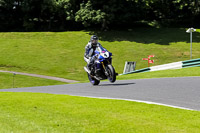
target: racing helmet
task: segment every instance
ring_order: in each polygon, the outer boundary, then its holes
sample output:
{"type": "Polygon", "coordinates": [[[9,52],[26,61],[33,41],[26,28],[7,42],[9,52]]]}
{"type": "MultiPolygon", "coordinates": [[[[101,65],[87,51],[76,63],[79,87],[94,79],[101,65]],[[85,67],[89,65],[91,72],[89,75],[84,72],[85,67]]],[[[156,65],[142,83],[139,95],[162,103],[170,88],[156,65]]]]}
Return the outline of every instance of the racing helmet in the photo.
{"type": "Polygon", "coordinates": [[[93,47],[96,47],[98,42],[98,37],[96,35],[92,35],[90,40],[93,47]]]}

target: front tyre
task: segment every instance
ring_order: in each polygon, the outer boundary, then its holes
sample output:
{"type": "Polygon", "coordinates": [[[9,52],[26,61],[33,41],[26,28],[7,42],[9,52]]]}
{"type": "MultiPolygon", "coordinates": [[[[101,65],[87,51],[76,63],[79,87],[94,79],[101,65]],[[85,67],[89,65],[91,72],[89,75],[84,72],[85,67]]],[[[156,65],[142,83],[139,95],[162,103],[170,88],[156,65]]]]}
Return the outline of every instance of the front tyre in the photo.
{"type": "Polygon", "coordinates": [[[93,85],[97,85],[101,82],[100,81],[95,79],[96,78],[91,77],[87,72],[88,76],[88,78],[91,84],[93,85]]]}
{"type": "Polygon", "coordinates": [[[108,80],[112,83],[114,83],[116,80],[116,75],[114,67],[112,65],[108,65],[107,67],[108,75],[108,80]]]}

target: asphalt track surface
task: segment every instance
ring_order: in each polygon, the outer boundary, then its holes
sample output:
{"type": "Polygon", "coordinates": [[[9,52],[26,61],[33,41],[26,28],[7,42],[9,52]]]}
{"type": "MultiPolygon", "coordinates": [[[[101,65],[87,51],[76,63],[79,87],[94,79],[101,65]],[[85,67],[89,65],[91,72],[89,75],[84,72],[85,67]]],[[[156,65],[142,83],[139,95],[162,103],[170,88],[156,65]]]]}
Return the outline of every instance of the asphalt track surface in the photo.
{"type": "Polygon", "coordinates": [[[70,84],[64,85],[47,86],[39,87],[20,88],[8,89],[0,89],[1,92],[37,92],[42,93],[59,94],[63,94],[77,96],[91,97],[95,98],[112,99],[117,99],[133,101],[142,102],[151,104],[155,104],[169,106],[177,108],[196,110],[200,111],[200,77],[182,77],[180,78],[166,78],[148,79],[126,80],[119,80],[114,83],[105,82],[101,82],[99,86],[93,86],[89,83],[70,84]]]}

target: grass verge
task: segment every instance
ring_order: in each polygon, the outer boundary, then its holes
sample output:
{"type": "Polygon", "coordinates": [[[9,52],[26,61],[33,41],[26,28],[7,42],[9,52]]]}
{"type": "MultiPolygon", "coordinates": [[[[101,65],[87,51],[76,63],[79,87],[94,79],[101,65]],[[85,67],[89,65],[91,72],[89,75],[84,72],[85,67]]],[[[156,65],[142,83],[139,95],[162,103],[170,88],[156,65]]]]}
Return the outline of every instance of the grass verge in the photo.
{"type": "MultiPolygon", "coordinates": [[[[51,76],[59,77],[81,81],[88,79],[83,69],[86,64],[83,59],[83,57],[85,50],[85,46],[89,40],[91,35],[94,34],[98,35],[100,39],[100,43],[106,48],[113,53],[113,64],[118,73],[122,73],[125,61],[137,61],[136,69],[144,68],[147,67],[147,62],[142,60],[142,58],[146,58],[148,55],[155,54],[154,61],[156,62],[152,65],[159,65],[178,61],[187,60],[190,58],[190,45],[189,34],[185,33],[186,29],[176,28],[136,28],[131,31],[109,31],[105,32],[95,31],[87,31],[65,32],[28,32],[0,33],[0,69],[15,71],[32,73],[51,76]]],[[[199,58],[200,45],[200,29],[198,29],[193,35],[193,58],[199,58]]]]}
{"type": "Polygon", "coordinates": [[[200,76],[200,67],[189,67],[191,68],[175,69],[168,70],[156,71],[150,72],[138,73],[126,75],[122,75],[117,77],[117,79],[122,80],[133,79],[137,79],[154,78],[158,78],[175,77],[185,77],[196,76],[200,76]]]}
{"type": "Polygon", "coordinates": [[[0,118],[0,132],[55,132],[89,132],[93,133],[96,132],[109,132],[113,133],[120,132],[142,132],[155,133],[166,132],[197,133],[200,131],[200,111],[191,111],[171,108],[169,107],[159,106],[133,102],[116,100],[104,100],[89,98],[85,98],[63,95],[44,94],[30,93],[22,93],[0,92],[0,111],[1,109],[0,118]]]}
{"type": "Polygon", "coordinates": [[[66,84],[66,83],[53,80],[51,80],[40,78],[27,76],[19,75],[15,75],[13,78],[13,74],[7,73],[0,73],[0,89],[13,88],[31,87],[34,86],[42,86],[53,85],[66,84]]]}

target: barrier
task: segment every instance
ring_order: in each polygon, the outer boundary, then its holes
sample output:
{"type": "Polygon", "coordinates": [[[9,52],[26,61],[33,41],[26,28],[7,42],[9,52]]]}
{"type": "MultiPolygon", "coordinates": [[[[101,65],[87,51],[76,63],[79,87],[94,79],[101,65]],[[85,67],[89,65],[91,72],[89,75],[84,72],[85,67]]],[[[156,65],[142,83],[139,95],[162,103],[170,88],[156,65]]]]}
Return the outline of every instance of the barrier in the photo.
{"type": "Polygon", "coordinates": [[[123,75],[137,73],[145,72],[154,71],[166,70],[171,69],[178,69],[190,67],[199,67],[200,65],[200,58],[196,59],[195,59],[183,61],[176,62],[162,65],[154,66],[150,67],[137,70],[121,74],[119,75],[123,75]]]}
{"type": "Polygon", "coordinates": [[[199,66],[200,64],[200,58],[191,60],[183,61],[183,65],[182,66],[183,68],[188,67],[192,67],[199,66]]]}
{"type": "Polygon", "coordinates": [[[135,71],[136,62],[130,62],[126,61],[125,64],[124,70],[123,73],[127,73],[130,72],[135,71]]]}

